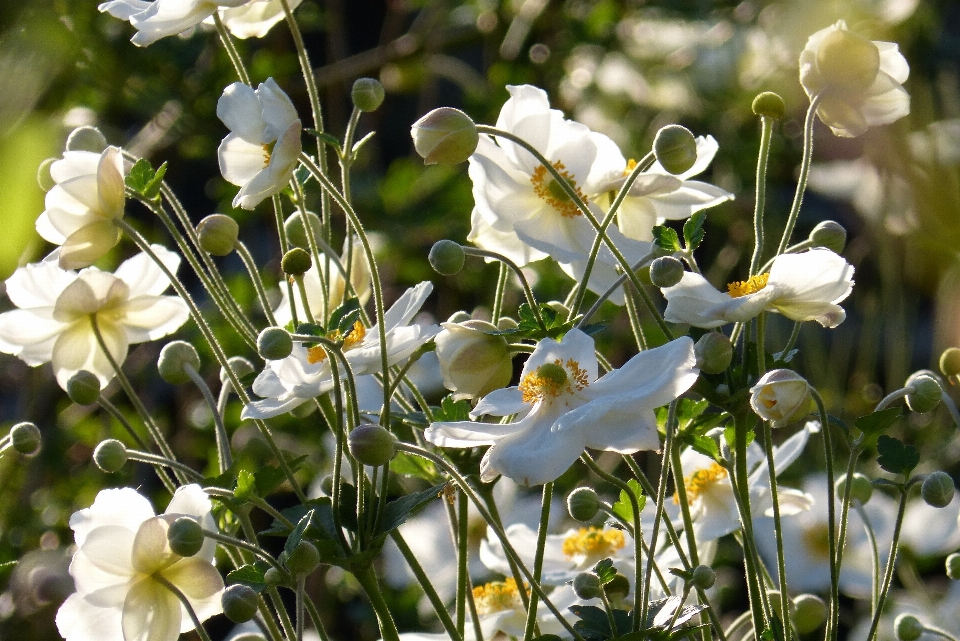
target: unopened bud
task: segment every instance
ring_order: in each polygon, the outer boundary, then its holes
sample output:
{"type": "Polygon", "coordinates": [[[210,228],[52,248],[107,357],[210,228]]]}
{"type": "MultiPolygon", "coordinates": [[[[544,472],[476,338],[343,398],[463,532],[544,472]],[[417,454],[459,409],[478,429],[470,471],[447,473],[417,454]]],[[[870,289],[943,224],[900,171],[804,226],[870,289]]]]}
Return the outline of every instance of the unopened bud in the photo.
{"type": "Polygon", "coordinates": [[[93,458],[96,465],[105,473],[113,473],[118,471],[123,468],[128,459],[126,445],[115,439],[109,439],[101,442],[94,451],[93,458]]]}
{"type": "Polygon", "coordinates": [[[801,594],[793,600],[794,609],[793,620],[799,634],[803,635],[808,634],[814,631],[818,628],[826,621],[828,610],[826,603],[818,596],[811,594],[801,594]]]}
{"type": "Polygon", "coordinates": [[[279,327],[267,327],[259,333],[257,340],[257,344],[258,354],[266,360],[280,360],[286,358],[292,352],[293,342],[292,338],[288,332],[284,329],[279,327]]]}
{"type": "Polygon", "coordinates": [[[462,323],[471,320],[472,317],[466,312],[461,310],[453,313],[446,321],[448,323],[462,323]]]}
{"type": "Polygon", "coordinates": [[[894,625],[895,633],[899,641],[916,641],[923,634],[925,627],[916,616],[904,613],[899,615],[895,620],[894,625]]]}
{"type": "MultiPolygon", "coordinates": [[[[873,491],[873,486],[871,480],[866,476],[860,473],[854,473],[852,476],[852,485],[850,491],[850,496],[851,500],[856,500],[865,505],[870,499],[873,491]]],[[[844,474],[835,482],[835,488],[837,495],[842,497],[844,495],[848,476],[844,474]]]]}
{"type": "Polygon", "coordinates": [[[167,537],[170,548],[175,554],[184,557],[192,557],[200,551],[204,542],[204,537],[201,526],[194,518],[185,516],[176,519],[167,530],[167,537]]]}
{"type": "Polygon", "coordinates": [[[693,134],[687,129],[679,125],[667,125],[659,130],[654,140],[653,149],[657,160],[666,171],[672,174],[682,174],[693,166],[697,158],[697,145],[693,134]]]}
{"type": "Polygon", "coordinates": [[[826,248],[838,254],[842,252],[846,246],[847,236],[846,230],[839,224],[833,221],[827,220],[816,225],[809,235],[809,239],[814,246],[826,248]]]}
{"type": "Polygon", "coordinates": [[[13,449],[22,455],[27,456],[32,456],[38,453],[40,449],[42,441],[42,436],[38,427],[33,422],[22,422],[13,426],[10,431],[10,438],[13,449]]]}
{"type": "Polygon", "coordinates": [[[100,382],[97,376],[86,370],[80,370],[71,377],[67,383],[67,393],[69,398],[75,403],[79,405],[91,405],[97,402],[100,396],[101,388],[100,382]]]}
{"type": "Polygon", "coordinates": [[[784,116],[785,112],[785,104],[782,98],[777,94],[773,92],[762,92],[755,97],[752,104],[752,110],[755,115],[769,117],[778,120],[784,116]]]}
{"type": "Polygon", "coordinates": [[[68,136],[65,147],[67,151],[86,151],[98,154],[102,153],[108,145],[106,138],[100,130],[93,126],[88,125],[76,128],[68,136]]]}
{"type": "Polygon", "coordinates": [[[320,555],[316,547],[308,541],[301,541],[288,557],[286,565],[292,574],[299,576],[306,576],[313,572],[320,563],[320,555]]]}
{"type": "Polygon", "coordinates": [[[200,247],[205,251],[214,256],[226,256],[234,251],[239,235],[239,224],[229,216],[221,214],[213,214],[206,217],[198,224],[197,229],[200,247]]]}
{"type": "Polygon", "coordinates": [[[955,485],[951,476],[945,472],[941,471],[935,471],[927,476],[924,480],[921,486],[921,496],[926,503],[931,506],[937,508],[943,508],[947,506],[952,502],[955,491],[955,485]]]}
{"type": "Polygon", "coordinates": [[[911,410],[918,413],[930,412],[938,406],[942,398],[942,389],[938,381],[932,376],[926,373],[919,372],[910,376],[905,383],[905,387],[914,390],[906,395],[906,403],[911,410]]]}
{"type": "Polygon", "coordinates": [[[603,586],[604,591],[609,598],[614,600],[619,599],[623,599],[629,594],[630,588],[630,583],[626,576],[618,573],[612,580],[603,586]]]}
{"type": "Polygon", "coordinates": [[[662,256],[655,259],[650,266],[650,279],[653,285],[660,288],[671,287],[679,283],[684,274],[685,270],[682,262],[673,256],[662,256]]]}
{"type": "Polygon", "coordinates": [[[946,574],[948,578],[955,581],[960,580],[960,553],[955,552],[949,555],[946,559],[945,566],[946,574]]]}
{"type": "Polygon", "coordinates": [[[416,151],[424,160],[425,164],[456,164],[466,161],[475,151],[479,141],[479,136],[474,121],[462,111],[447,107],[443,107],[431,111],[416,122],[410,129],[416,151]]]}
{"type": "Polygon", "coordinates": [[[452,240],[445,239],[435,242],[429,253],[428,258],[431,265],[439,274],[449,276],[456,274],[462,270],[465,260],[465,254],[462,246],[452,240]]]}
{"type": "Polygon", "coordinates": [[[384,86],[377,80],[372,78],[364,77],[356,80],[352,87],[351,94],[352,102],[360,111],[367,112],[375,111],[383,102],[385,95],[384,86]]]}
{"type": "Polygon", "coordinates": [[[459,395],[474,398],[481,397],[492,391],[509,385],[513,370],[512,359],[508,343],[503,336],[495,335],[496,327],[486,321],[468,320],[461,323],[442,323],[442,330],[435,339],[437,355],[444,386],[459,395]]]}
{"type": "Polygon", "coordinates": [[[705,590],[711,588],[714,584],[716,580],[716,573],[712,568],[706,565],[700,565],[693,569],[690,581],[694,587],[705,590]]]}
{"type": "Polygon", "coordinates": [[[45,192],[50,190],[57,184],[51,174],[51,165],[59,159],[55,158],[47,158],[40,163],[37,172],[37,180],[40,187],[45,192]]]}
{"type": "Polygon", "coordinates": [[[950,347],[943,352],[939,360],[939,366],[942,373],[948,377],[960,375],[960,349],[954,347],[950,347]]]}
{"type": "Polygon", "coordinates": [[[842,28],[838,28],[826,34],[817,46],[816,55],[816,66],[824,80],[831,88],[854,94],[867,89],[874,83],[880,68],[880,51],[876,44],[862,36],[842,28]]]}
{"type": "Polygon", "coordinates": [[[572,491],[567,498],[567,503],[568,511],[571,517],[578,521],[584,522],[588,522],[594,519],[599,511],[601,505],[601,501],[595,490],[589,487],[579,487],[572,491]]]}
{"type": "Polygon", "coordinates": [[[581,572],[574,577],[573,586],[573,590],[578,597],[585,600],[599,597],[601,593],[601,586],[599,577],[595,574],[588,572],[581,572]]]}
{"type": "MultiPolygon", "coordinates": [[[[247,358],[240,356],[235,356],[228,359],[228,364],[238,379],[242,378],[256,371],[252,363],[247,358]]],[[[226,383],[229,379],[226,370],[221,369],[220,376],[221,383],[226,383]]]]}
{"type": "MultiPolygon", "coordinates": [[[[234,584],[226,588],[222,594],[221,600],[224,614],[234,623],[243,623],[251,620],[257,614],[259,603],[259,596],[256,591],[244,584],[234,584]]],[[[239,637],[233,637],[235,641],[239,637]]]]}
{"type": "Polygon", "coordinates": [[[200,366],[200,359],[196,350],[191,344],[184,341],[174,341],[164,346],[160,353],[158,360],[158,370],[162,378],[167,382],[173,385],[181,385],[191,380],[186,368],[187,364],[196,372],[200,366]]]}
{"type": "Polygon", "coordinates": [[[382,426],[375,424],[365,424],[357,427],[349,434],[348,445],[350,453],[360,462],[366,465],[375,466],[385,465],[396,455],[397,438],[382,426]]]}
{"type": "Polygon", "coordinates": [[[505,316],[499,319],[497,323],[497,328],[500,330],[516,329],[519,325],[515,319],[505,316]]]}
{"type": "Polygon", "coordinates": [[[776,427],[788,424],[799,419],[808,414],[811,401],[809,385],[805,379],[790,369],[778,369],[767,372],[750,390],[751,394],[750,405],[762,419],[769,421],[776,427]]]}
{"type": "Polygon", "coordinates": [[[294,247],[286,252],[281,260],[281,269],[286,274],[294,276],[301,276],[311,268],[312,264],[312,260],[310,254],[302,248],[298,247],[294,247]]]}
{"type": "Polygon", "coordinates": [[[708,332],[701,337],[694,346],[694,351],[697,367],[706,374],[718,374],[724,372],[730,365],[733,355],[733,349],[730,339],[725,335],[719,332],[708,332]]]}
{"type": "Polygon", "coordinates": [[[283,572],[275,567],[269,567],[264,573],[264,582],[269,585],[274,586],[285,585],[287,576],[283,572]]]}
{"type": "Polygon", "coordinates": [[[318,215],[310,211],[306,211],[305,218],[302,212],[298,211],[290,215],[286,220],[284,224],[284,229],[289,243],[296,247],[306,249],[310,248],[309,239],[306,234],[306,228],[304,224],[304,217],[312,231],[315,239],[320,238],[322,231],[322,224],[318,215]]]}

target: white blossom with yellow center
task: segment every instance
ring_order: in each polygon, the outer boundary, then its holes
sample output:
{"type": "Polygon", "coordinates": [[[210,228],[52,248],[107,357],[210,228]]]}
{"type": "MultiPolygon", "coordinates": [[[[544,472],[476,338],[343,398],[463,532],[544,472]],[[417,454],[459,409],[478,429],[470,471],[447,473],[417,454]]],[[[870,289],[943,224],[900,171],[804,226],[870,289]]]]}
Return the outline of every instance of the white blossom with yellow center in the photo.
{"type": "Polygon", "coordinates": [[[481,462],[481,479],[488,481],[501,474],[525,485],[538,485],[554,480],[569,468],[586,448],[626,453],[658,449],[660,445],[654,409],[670,402],[691,387],[698,377],[691,339],[684,337],[636,355],[619,369],[612,370],[599,379],[593,338],[574,328],[560,341],[543,339],[525,363],[519,386],[492,392],[481,399],[471,414],[475,418],[482,415],[503,416],[517,415],[515,421],[500,423],[468,421],[432,423],[425,432],[426,439],[439,446],[460,448],[490,445],[481,462]]]}

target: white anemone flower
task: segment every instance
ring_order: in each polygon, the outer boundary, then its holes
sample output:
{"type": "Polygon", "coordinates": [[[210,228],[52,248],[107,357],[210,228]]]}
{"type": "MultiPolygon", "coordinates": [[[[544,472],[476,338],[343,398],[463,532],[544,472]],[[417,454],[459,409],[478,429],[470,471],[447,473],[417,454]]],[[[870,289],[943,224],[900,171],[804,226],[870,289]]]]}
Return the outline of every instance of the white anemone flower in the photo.
{"type": "MultiPolygon", "coordinates": [[[[263,399],[247,404],[242,413],[242,418],[268,418],[288,412],[303,403],[333,389],[335,384],[330,363],[323,349],[319,346],[308,348],[295,342],[292,353],[285,359],[270,361],[254,382],[252,390],[263,399]]],[[[432,282],[422,282],[404,293],[384,314],[388,365],[395,365],[407,359],[418,348],[439,333],[440,326],[409,325],[432,290],[432,282]]],[[[355,376],[378,373],[381,368],[381,349],[378,326],[367,328],[358,320],[344,340],[342,348],[355,376]]],[[[341,365],[338,370],[341,377],[346,375],[341,365]]]]}
{"type": "MultiPolygon", "coordinates": [[[[120,365],[125,359],[129,345],[157,339],[175,331],[190,317],[187,305],[179,297],[161,295],[171,284],[163,271],[146,254],[140,253],[122,263],[113,274],[90,267],[78,272],[61,270],[53,260],[31,264],[17,270],[6,282],[6,294],[18,308],[0,315],[0,351],[15,355],[31,366],[51,362],[58,383],[65,389],[69,379],[80,370],[90,371],[105,385],[116,375],[109,360],[98,344],[91,321],[95,321],[112,357],[120,365]]],[[[175,272],[180,262],[180,255],[154,244],[151,249],[171,272],[175,272]]]]}
{"type": "Polygon", "coordinates": [[[174,641],[183,633],[194,629],[193,621],[178,598],[160,579],[170,583],[185,595],[200,621],[222,612],[221,595],[225,583],[213,565],[216,542],[208,538],[195,556],[184,558],[171,551],[167,541],[167,529],[178,517],[191,517],[207,530],[216,530],[209,499],[201,488],[196,484],[179,487],[163,515],[157,516],[148,500],[131,488],[101,490],[92,506],[74,513],[69,523],[74,532],[77,549],[69,568],[77,589],[61,606],[55,619],[59,632],[68,641],[174,641]]]}
{"type": "Polygon", "coordinates": [[[124,184],[124,162],[119,148],[109,146],[100,154],[87,151],[68,151],[50,166],[50,174],[56,185],[47,192],[45,199],[46,210],[36,220],[36,230],[45,240],[61,246],[59,253],[59,264],[62,269],[77,269],[88,266],[104,255],[120,241],[121,233],[115,222],[123,217],[125,201],[124,184]]]}
{"type": "Polygon", "coordinates": [[[141,0],[112,0],[98,5],[99,11],[108,13],[115,18],[128,21],[138,31],[130,41],[137,46],[147,46],[162,38],[182,33],[197,25],[223,7],[239,7],[246,4],[251,0],[157,0],[153,1],[141,0]]]}
{"type": "MultiPolygon", "coordinates": [[[[230,8],[220,9],[220,16],[223,23],[233,36],[242,39],[253,37],[260,38],[264,37],[273,26],[285,18],[284,12],[281,0],[249,0],[246,4],[230,8]]],[[[302,0],[288,0],[289,10],[293,11],[301,4],[302,0]]],[[[205,23],[213,24],[213,19],[207,19],[205,23]]]]}
{"type": "Polygon", "coordinates": [[[290,180],[296,167],[301,149],[301,123],[293,103],[271,77],[255,89],[237,81],[226,87],[217,105],[217,116],[232,131],[223,140],[218,149],[219,164],[224,180],[241,187],[233,201],[233,206],[251,210],[264,199],[282,190],[290,180]]]}
{"type": "Polygon", "coordinates": [[[857,137],[872,126],[892,123],[910,112],[910,97],[902,85],[909,77],[909,66],[895,43],[869,40],[848,30],[843,20],[811,35],[799,59],[801,84],[811,100],[818,96],[817,116],[839,137],[857,137]]]}
{"type": "Polygon", "coordinates": [[[484,415],[503,416],[517,415],[516,421],[501,423],[487,423],[472,421],[432,423],[425,432],[425,438],[437,446],[462,448],[491,445],[483,457],[480,468],[482,481],[489,481],[502,474],[524,485],[538,485],[554,480],[567,470],[587,448],[625,453],[658,449],[660,445],[654,409],[672,401],[694,384],[698,376],[691,338],[682,337],[660,347],[639,353],[618,369],[612,370],[599,379],[593,338],[574,328],[560,342],[547,338],[540,342],[525,364],[519,386],[494,391],[481,399],[470,415],[474,418],[484,415]]]}
{"type": "Polygon", "coordinates": [[[667,321],[688,324],[703,328],[716,328],[728,323],[750,320],[763,312],[777,312],[796,322],[815,320],[825,327],[834,328],[845,320],[845,312],[838,304],[852,292],[854,268],[838,255],[828,249],[814,249],[800,254],[783,254],[774,259],[770,272],[757,275],[746,281],[730,283],[726,294],[718,291],[700,274],[686,272],[676,285],[661,289],[668,303],[664,315],[667,321]]]}

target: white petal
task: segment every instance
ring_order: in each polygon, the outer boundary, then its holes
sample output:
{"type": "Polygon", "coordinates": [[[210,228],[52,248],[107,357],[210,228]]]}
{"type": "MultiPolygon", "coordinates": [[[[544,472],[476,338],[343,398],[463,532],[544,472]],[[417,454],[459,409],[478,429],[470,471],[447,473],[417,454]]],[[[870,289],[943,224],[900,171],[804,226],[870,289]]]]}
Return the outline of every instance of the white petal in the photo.
{"type": "Polygon", "coordinates": [[[256,92],[262,111],[262,117],[266,127],[265,132],[269,141],[277,140],[286,132],[293,123],[300,121],[297,112],[292,102],[272,78],[268,78],[265,82],[260,84],[256,92]]]}
{"type": "MultiPolygon", "coordinates": [[[[161,295],[170,285],[170,281],[161,268],[145,253],[141,252],[123,262],[114,273],[116,277],[124,281],[129,287],[131,298],[143,295],[161,295]]],[[[174,275],[177,271],[181,261],[180,255],[158,244],[152,244],[151,249],[164,266],[174,275]]]]}
{"type": "Polygon", "coordinates": [[[14,310],[0,314],[0,351],[15,355],[29,365],[33,366],[51,361],[55,339],[66,326],[63,322],[52,319],[52,307],[27,310],[14,310]]]}
{"type": "Polygon", "coordinates": [[[219,166],[224,179],[235,185],[242,186],[249,182],[268,165],[267,155],[262,144],[252,143],[247,141],[234,132],[224,138],[218,149],[219,166]]]}
{"type": "Polygon", "coordinates": [[[217,7],[215,3],[202,0],[158,0],[144,11],[130,16],[129,21],[139,31],[131,40],[136,46],[146,46],[164,37],[178,34],[199,23],[207,17],[213,14],[217,7]]]}
{"type": "MultiPolygon", "coordinates": [[[[407,325],[419,311],[426,299],[432,291],[433,287],[432,282],[424,281],[411,288],[407,289],[404,293],[384,314],[384,326],[388,331],[394,328],[407,325]]],[[[368,335],[374,332],[375,327],[368,331],[368,335]]]]}
{"type": "Polygon", "coordinates": [[[105,12],[114,17],[123,20],[127,20],[132,16],[149,8],[152,3],[146,0],[113,0],[101,3],[98,7],[99,12],[105,12]]]}
{"type": "Polygon", "coordinates": [[[6,282],[6,294],[15,305],[23,309],[34,307],[42,307],[53,306],[62,291],[76,279],[77,274],[60,269],[55,261],[43,262],[29,264],[16,270],[6,282]]]}
{"type": "Polygon", "coordinates": [[[667,404],[689,389],[696,381],[699,374],[693,349],[693,341],[688,337],[681,337],[659,347],[638,353],[620,368],[609,372],[589,387],[586,393],[591,399],[603,396],[618,396],[622,403],[634,403],[652,409],[667,404]]]}
{"type": "Polygon", "coordinates": [[[235,82],[225,88],[217,105],[217,116],[233,134],[249,144],[259,146],[272,141],[265,136],[265,124],[262,117],[262,108],[255,90],[240,82],[235,82]]]}
{"type": "MultiPolygon", "coordinates": [[[[524,266],[532,262],[546,258],[547,254],[524,243],[518,238],[515,231],[504,232],[494,229],[480,213],[479,209],[475,207],[471,214],[471,230],[466,239],[483,249],[499,253],[514,261],[519,266],[524,266]]],[[[485,262],[493,262],[495,258],[485,258],[485,262]]]]}
{"type": "Polygon", "coordinates": [[[138,530],[141,523],[155,514],[151,505],[147,499],[131,488],[101,490],[90,507],[77,511],[70,517],[69,525],[74,532],[75,541],[78,546],[83,545],[89,532],[98,526],[117,525],[134,532],[138,530]]]}
{"type": "Polygon", "coordinates": [[[109,608],[99,607],[86,601],[79,593],[74,593],[68,597],[57,612],[56,619],[57,628],[61,636],[68,641],[124,641],[121,625],[121,608],[109,608]]]}
{"type": "Polygon", "coordinates": [[[176,331],[190,318],[189,309],[184,301],[178,297],[172,296],[141,296],[131,300],[117,311],[122,314],[123,324],[127,334],[127,340],[131,344],[155,340],[176,331]]]}
{"type": "MultiPolygon", "coordinates": [[[[81,321],[73,324],[62,332],[54,343],[51,361],[58,382],[64,390],[69,380],[77,371],[86,370],[97,376],[102,386],[106,386],[115,374],[113,367],[98,345],[96,338],[89,325],[81,321]]],[[[126,357],[128,346],[125,332],[116,325],[101,322],[100,329],[104,341],[118,365],[122,364],[126,357]]]]}
{"type": "Polygon", "coordinates": [[[180,634],[181,626],[181,605],[176,596],[165,587],[150,578],[145,578],[132,586],[123,605],[122,620],[124,641],[176,641],[180,634]]]}
{"type": "Polygon", "coordinates": [[[578,431],[550,432],[550,422],[538,421],[535,411],[517,425],[526,424],[523,430],[498,440],[486,453],[481,462],[481,479],[485,481],[494,479],[500,473],[523,485],[540,485],[554,480],[566,471],[581,455],[585,446],[583,435],[578,431]]]}
{"type": "Polygon", "coordinates": [[[522,399],[522,394],[516,386],[492,391],[480,400],[470,414],[473,419],[484,415],[507,416],[521,413],[530,408],[522,399]]]}
{"type": "Polygon", "coordinates": [[[511,423],[503,424],[466,421],[458,422],[434,422],[424,432],[424,438],[428,441],[441,447],[463,448],[494,444],[499,439],[513,433],[517,430],[517,423],[511,423]]]}

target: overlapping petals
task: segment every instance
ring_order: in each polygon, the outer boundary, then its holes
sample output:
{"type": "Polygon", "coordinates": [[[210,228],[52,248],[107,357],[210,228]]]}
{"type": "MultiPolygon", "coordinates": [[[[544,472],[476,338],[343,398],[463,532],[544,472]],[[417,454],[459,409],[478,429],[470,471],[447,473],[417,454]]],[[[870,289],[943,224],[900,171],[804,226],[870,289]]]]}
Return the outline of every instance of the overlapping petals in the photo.
{"type": "Polygon", "coordinates": [[[221,8],[240,7],[250,2],[250,0],[156,0],[152,2],[144,0],[112,0],[99,4],[98,9],[122,20],[127,20],[138,32],[130,39],[136,46],[147,46],[162,38],[178,34],[195,26],[213,14],[221,8]]]}

